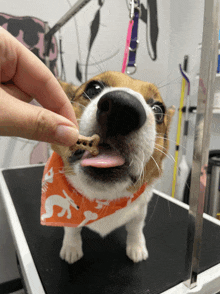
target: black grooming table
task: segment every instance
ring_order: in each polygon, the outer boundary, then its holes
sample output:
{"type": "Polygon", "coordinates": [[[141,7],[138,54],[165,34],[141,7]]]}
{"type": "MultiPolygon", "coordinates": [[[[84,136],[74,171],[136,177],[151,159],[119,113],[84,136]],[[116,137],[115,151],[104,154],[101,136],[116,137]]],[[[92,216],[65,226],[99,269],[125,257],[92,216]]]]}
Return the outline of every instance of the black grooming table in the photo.
{"type": "MultiPolygon", "coordinates": [[[[149,260],[134,264],[126,255],[126,233],[124,227],[118,229],[103,239],[97,234],[86,228],[82,231],[84,257],[73,265],[68,264],[59,258],[63,235],[63,229],[58,227],[48,227],[40,225],[40,201],[43,166],[35,166],[1,171],[7,186],[22,228],[45,293],[50,294],[80,294],[84,293],[93,294],[128,294],[132,293],[139,294],[154,294],[161,293],[184,281],[184,270],[186,243],[188,211],[182,207],[167,200],[155,194],[150,203],[144,232],[149,253],[149,260]]],[[[220,263],[220,226],[204,219],[204,227],[200,273],[220,263]]]]}

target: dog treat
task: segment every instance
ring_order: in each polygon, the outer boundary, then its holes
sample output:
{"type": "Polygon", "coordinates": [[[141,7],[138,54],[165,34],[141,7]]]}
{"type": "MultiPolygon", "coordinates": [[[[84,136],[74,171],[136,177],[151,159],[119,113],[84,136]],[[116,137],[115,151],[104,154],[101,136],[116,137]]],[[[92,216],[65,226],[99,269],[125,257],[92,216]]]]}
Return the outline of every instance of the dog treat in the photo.
{"type": "Polygon", "coordinates": [[[82,135],[79,135],[78,140],[75,145],[71,146],[70,149],[73,152],[80,149],[82,150],[86,150],[88,151],[94,156],[98,155],[99,151],[98,146],[100,139],[99,135],[96,134],[91,137],[87,137],[82,135]]]}

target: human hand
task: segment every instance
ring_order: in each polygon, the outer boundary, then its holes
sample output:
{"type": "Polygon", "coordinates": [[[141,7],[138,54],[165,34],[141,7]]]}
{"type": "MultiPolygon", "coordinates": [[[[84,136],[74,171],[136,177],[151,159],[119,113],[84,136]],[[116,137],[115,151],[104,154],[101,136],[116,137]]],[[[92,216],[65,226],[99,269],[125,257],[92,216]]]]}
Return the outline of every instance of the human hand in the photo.
{"type": "Polygon", "coordinates": [[[0,136],[15,136],[24,138],[69,146],[74,145],[78,138],[78,126],[74,111],[69,100],[61,87],[59,83],[47,67],[31,52],[25,47],[9,33],[0,26],[0,136]],[[44,108],[28,104],[34,97],[44,108]]]}

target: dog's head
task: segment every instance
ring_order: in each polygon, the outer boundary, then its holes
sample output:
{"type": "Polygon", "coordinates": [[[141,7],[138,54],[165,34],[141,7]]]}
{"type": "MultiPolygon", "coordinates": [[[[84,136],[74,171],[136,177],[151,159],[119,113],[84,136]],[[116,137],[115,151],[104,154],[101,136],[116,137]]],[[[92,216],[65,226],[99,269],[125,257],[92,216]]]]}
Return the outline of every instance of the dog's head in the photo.
{"type": "Polygon", "coordinates": [[[124,74],[117,72],[105,72],[91,79],[81,86],[71,91],[67,85],[63,84],[64,89],[68,89],[69,97],[72,96],[73,105],[76,115],[79,120],[79,133],[85,136],[99,135],[101,139],[99,145],[99,155],[94,157],[87,152],[77,150],[73,155],[69,148],[61,146],[53,146],[53,148],[63,159],[67,178],[77,189],[87,196],[94,195],[90,197],[114,199],[124,191],[135,192],[146,182],[150,184],[159,177],[162,171],[162,161],[166,155],[168,150],[168,134],[170,122],[174,112],[173,108],[167,109],[156,86],[150,83],[134,79],[124,74]]]}

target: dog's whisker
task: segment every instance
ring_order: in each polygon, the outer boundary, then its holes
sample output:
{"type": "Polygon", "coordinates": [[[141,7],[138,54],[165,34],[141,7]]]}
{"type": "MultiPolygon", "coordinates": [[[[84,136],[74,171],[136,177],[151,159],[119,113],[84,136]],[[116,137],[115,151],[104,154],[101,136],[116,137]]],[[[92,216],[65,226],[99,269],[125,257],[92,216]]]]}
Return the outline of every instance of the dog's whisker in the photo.
{"type": "Polygon", "coordinates": [[[167,153],[174,162],[175,162],[175,158],[173,156],[170,152],[167,152],[167,153]]]}
{"type": "MultiPolygon", "coordinates": [[[[93,59],[94,63],[94,67],[95,65],[96,67],[100,73],[103,72],[103,69],[101,65],[100,61],[99,61],[92,55],[89,56],[93,59]]],[[[97,53],[99,54],[98,51],[97,53]]]]}
{"type": "MultiPolygon", "coordinates": [[[[158,136],[155,138],[162,139],[168,141],[168,142],[176,145],[176,141],[166,138],[158,136]]],[[[185,152],[189,151],[187,150],[189,149],[181,144],[179,144],[179,147],[183,149],[184,149],[185,152]]],[[[169,154],[173,157],[170,153],[169,154]]],[[[193,157],[195,157],[194,154],[193,157]]]]}
{"type": "MultiPolygon", "coordinates": [[[[164,156],[171,160],[175,162],[175,158],[174,160],[173,156],[168,156],[170,155],[164,152],[160,149],[156,147],[154,148],[159,151],[163,154],[166,155],[164,156]]],[[[159,145],[158,143],[157,145],[159,145]]]]}
{"type": "MultiPolygon", "coordinates": [[[[86,96],[86,98],[88,98],[91,102],[91,98],[87,95],[85,91],[82,91],[82,94],[86,96]]],[[[82,104],[78,102],[73,100],[73,103],[77,103],[81,106],[85,108],[87,107],[82,104]]],[[[84,85],[83,83],[82,85],[80,85],[77,89],[77,91],[81,90],[84,85]]]]}
{"type": "Polygon", "coordinates": [[[140,151],[142,151],[143,159],[141,161],[142,163],[140,171],[140,175],[138,180],[140,180],[141,181],[144,176],[144,158],[145,156],[143,150],[140,151]]]}
{"type": "MultiPolygon", "coordinates": [[[[142,179],[140,178],[143,177],[144,167],[143,160],[144,162],[144,152],[143,154],[143,159],[142,160],[136,155],[134,155],[135,159],[139,162],[140,162],[139,167],[140,165],[140,168],[138,172],[139,175],[137,180],[135,181],[138,182],[142,179]]],[[[140,148],[139,150],[143,152],[140,148]]]]}
{"type": "Polygon", "coordinates": [[[86,97],[87,98],[91,101],[91,99],[84,90],[83,93],[86,97]]]}
{"type": "Polygon", "coordinates": [[[169,154],[167,154],[160,149],[156,147],[154,147],[155,149],[159,151],[163,154],[166,156],[164,157],[168,157],[167,158],[174,161],[175,163],[175,159],[169,156],[167,155],[169,154]]]}
{"type": "Polygon", "coordinates": [[[157,86],[159,86],[164,83],[167,82],[167,81],[173,73],[173,71],[171,71],[171,73],[170,71],[166,77],[167,78],[160,81],[161,82],[156,83],[157,86]]]}
{"type": "MultiPolygon", "coordinates": [[[[156,136],[156,138],[166,140],[172,143],[176,144],[176,141],[172,140],[171,139],[160,136],[156,136]]],[[[185,149],[187,152],[187,148],[180,144],[179,145],[180,147],[185,149]]]]}
{"type": "Polygon", "coordinates": [[[178,83],[181,81],[181,77],[179,77],[174,79],[170,81],[169,81],[165,84],[161,86],[156,87],[159,89],[160,89],[165,87],[171,84],[178,83]]]}
{"type": "MultiPolygon", "coordinates": [[[[168,80],[170,80],[170,82],[172,82],[175,78],[176,80],[176,74],[175,76],[173,75],[174,76],[170,79],[169,78],[172,76],[173,72],[172,70],[166,77],[166,79],[164,79],[157,83],[155,83],[157,86],[158,87],[162,84],[167,83],[168,80]]],[[[181,78],[180,76],[179,78],[181,78]]]]}
{"type": "Polygon", "coordinates": [[[161,173],[161,169],[160,169],[158,164],[152,155],[151,156],[151,157],[155,164],[158,170],[159,174],[161,173]]]}
{"type": "Polygon", "coordinates": [[[97,68],[99,73],[101,73],[105,71],[106,71],[105,65],[106,64],[102,63],[101,58],[101,56],[99,52],[95,52],[99,55],[100,60],[99,61],[92,55],[89,56],[93,59],[94,63],[94,67],[95,65],[96,67],[97,68]],[[103,69],[102,67],[103,65],[103,69]]]}
{"type": "MultiPolygon", "coordinates": [[[[176,145],[176,141],[172,140],[171,139],[158,136],[156,138],[165,140],[170,142],[171,143],[176,145]]],[[[179,148],[180,146],[183,150],[184,149],[185,152],[189,151],[187,150],[189,149],[181,144],[179,144],[179,148]]],[[[194,154],[193,157],[194,158],[196,158],[194,154]]]]}
{"type": "MultiPolygon", "coordinates": [[[[162,139],[168,141],[168,142],[176,145],[176,141],[175,141],[171,139],[160,136],[156,136],[156,139],[162,139]]],[[[185,152],[188,152],[188,148],[184,146],[181,144],[179,144],[179,148],[180,146],[183,150],[184,149],[185,152]]],[[[194,160],[196,157],[194,154],[193,156],[194,160]]],[[[173,157],[170,153],[169,154],[173,157]]],[[[175,160],[174,161],[175,163],[175,160]]]]}
{"type": "Polygon", "coordinates": [[[73,105],[76,104],[76,107],[78,105],[83,108],[86,108],[86,106],[84,106],[84,105],[80,103],[75,101],[71,101],[72,106],[73,105]]]}
{"type": "MultiPolygon", "coordinates": [[[[100,67],[101,68],[101,72],[100,73],[108,70],[107,67],[107,63],[106,62],[102,62],[102,68],[100,67]]],[[[111,55],[105,59],[103,60],[107,60],[112,58],[118,54],[119,51],[120,53],[120,49],[115,55],[115,53],[112,55],[111,55]]],[[[103,61],[102,57],[103,59],[103,57],[99,51],[98,53],[100,62],[101,61],[103,61]]]]}
{"type": "MultiPolygon", "coordinates": [[[[99,56],[100,60],[98,61],[96,60],[94,64],[90,63],[89,66],[97,66],[95,67],[99,66],[100,73],[106,71],[107,71],[106,61],[107,61],[113,58],[118,55],[118,54],[120,51],[120,49],[117,49],[116,51],[109,56],[104,59],[103,60],[101,54],[97,52],[97,53],[99,56]],[[102,64],[103,68],[101,66],[102,64]]],[[[92,55],[90,56],[94,59],[95,59],[92,55]]]]}
{"type": "Polygon", "coordinates": [[[133,159],[131,159],[131,161],[129,165],[129,168],[133,163],[133,159]]]}
{"type": "Polygon", "coordinates": [[[155,143],[155,146],[157,146],[163,149],[167,155],[169,155],[174,162],[175,160],[173,156],[170,152],[169,153],[166,147],[165,149],[165,147],[160,145],[160,144],[155,143]]]}

